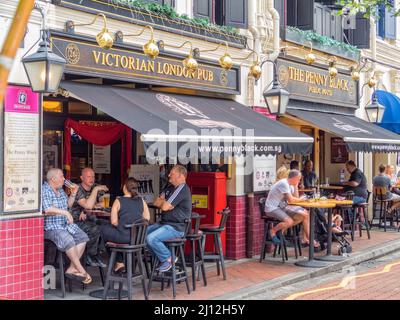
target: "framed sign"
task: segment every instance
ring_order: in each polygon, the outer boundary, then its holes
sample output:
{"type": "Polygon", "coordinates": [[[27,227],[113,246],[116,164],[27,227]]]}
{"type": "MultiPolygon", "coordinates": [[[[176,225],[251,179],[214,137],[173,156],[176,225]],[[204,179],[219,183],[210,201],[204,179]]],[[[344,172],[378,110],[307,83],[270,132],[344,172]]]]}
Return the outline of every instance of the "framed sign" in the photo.
{"type": "Polygon", "coordinates": [[[331,137],[331,163],[344,163],[349,160],[348,159],[348,153],[346,145],[342,138],[335,137],[331,137]]]}
{"type": "Polygon", "coordinates": [[[110,174],[111,172],[111,147],[110,145],[104,146],[93,145],[93,170],[97,173],[106,174],[110,174]]]}
{"type": "Polygon", "coordinates": [[[254,158],[254,164],[253,191],[256,192],[265,191],[269,191],[274,182],[276,178],[276,156],[271,155],[267,155],[257,156],[257,154],[254,158]]]}
{"type": "Polygon", "coordinates": [[[131,165],[129,176],[134,178],[139,181],[138,189],[138,193],[147,203],[151,203],[158,197],[159,193],[160,173],[160,169],[158,165],[131,165]]]}
{"type": "Polygon", "coordinates": [[[6,91],[4,111],[4,147],[3,158],[4,162],[3,169],[3,214],[17,214],[40,213],[41,168],[41,136],[40,95],[31,91],[30,87],[16,86],[9,86],[6,91]]]}

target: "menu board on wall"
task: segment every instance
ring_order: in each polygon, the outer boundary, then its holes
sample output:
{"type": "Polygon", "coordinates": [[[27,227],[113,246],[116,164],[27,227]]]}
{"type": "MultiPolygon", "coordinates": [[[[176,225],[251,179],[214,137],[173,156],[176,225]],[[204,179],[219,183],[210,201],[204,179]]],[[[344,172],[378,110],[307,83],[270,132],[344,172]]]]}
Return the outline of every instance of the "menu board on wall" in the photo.
{"type": "Polygon", "coordinates": [[[110,145],[104,146],[93,145],[93,169],[96,173],[109,174],[111,173],[111,154],[110,156],[111,151],[111,147],[110,145]]]}
{"type": "Polygon", "coordinates": [[[347,149],[346,144],[342,138],[332,137],[331,140],[331,163],[346,163],[347,160],[348,162],[348,153],[347,149]]]}
{"type": "Polygon", "coordinates": [[[276,178],[276,156],[270,155],[264,155],[260,156],[256,155],[254,158],[254,166],[253,191],[256,192],[265,191],[269,191],[274,182],[276,178]]]}
{"type": "Polygon", "coordinates": [[[26,213],[40,212],[40,157],[41,153],[40,148],[40,123],[39,94],[32,92],[30,88],[17,86],[9,86],[6,93],[5,101],[4,124],[4,180],[3,209],[5,214],[26,213]]]}
{"type": "Polygon", "coordinates": [[[138,193],[147,203],[151,203],[158,197],[159,193],[160,169],[158,165],[131,165],[129,176],[134,178],[139,181],[138,189],[138,193]]]}

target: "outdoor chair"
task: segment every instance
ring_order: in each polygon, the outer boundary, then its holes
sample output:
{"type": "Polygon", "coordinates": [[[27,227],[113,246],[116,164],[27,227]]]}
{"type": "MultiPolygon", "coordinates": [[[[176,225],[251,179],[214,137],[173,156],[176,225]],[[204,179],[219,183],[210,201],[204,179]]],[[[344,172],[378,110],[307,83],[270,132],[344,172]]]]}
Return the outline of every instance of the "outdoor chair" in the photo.
{"type": "Polygon", "coordinates": [[[215,261],[217,268],[217,274],[220,275],[220,264],[222,269],[223,279],[226,280],[226,273],[225,266],[223,248],[222,250],[221,233],[225,230],[226,222],[230,213],[229,207],[227,207],[217,214],[219,214],[222,216],[219,225],[214,225],[206,224],[200,225],[200,230],[203,232],[202,247],[204,254],[204,261],[215,261]],[[214,240],[214,252],[205,252],[205,246],[207,234],[213,236],[214,240]]]}
{"type": "Polygon", "coordinates": [[[115,282],[119,282],[118,298],[121,299],[123,283],[126,283],[128,295],[128,300],[132,300],[133,293],[132,290],[132,280],[141,279],[144,296],[147,301],[148,297],[148,294],[145,281],[145,274],[143,256],[143,249],[146,245],[145,241],[146,237],[148,224],[147,220],[142,219],[130,225],[125,225],[125,228],[131,228],[131,240],[129,244],[124,244],[109,242],[105,245],[111,250],[111,254],[103,293],[103,299],[107,299],[108,290],[113,288],[115,282]],[[127,262],[126,273],[124,274],[117,274],[113,271],[117,253],[122,253],[127,262]],[[138,273],[135,273],[138,266],[138,273]]]}

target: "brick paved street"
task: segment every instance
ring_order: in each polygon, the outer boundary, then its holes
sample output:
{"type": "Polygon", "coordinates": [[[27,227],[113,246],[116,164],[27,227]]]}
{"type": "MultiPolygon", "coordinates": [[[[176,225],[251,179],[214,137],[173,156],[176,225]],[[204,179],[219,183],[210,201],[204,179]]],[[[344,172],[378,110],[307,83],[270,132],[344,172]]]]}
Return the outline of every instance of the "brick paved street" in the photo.
{"type": "Polygon", "coordinates": [[[334,281],[328,281],[324,284],[308,288],[289,295],[280,297],[280,299],[295,300],[400,300],[400,258],[398,253],[394,257],[385,259],[384,263],[377,261],[370,261],[371,265],[375,262],[379,265],[368,268],[368,271],[360,272],[361,267],[356,267],[354,271],[350,273],[345,277],[341,277],[334,281]]]}

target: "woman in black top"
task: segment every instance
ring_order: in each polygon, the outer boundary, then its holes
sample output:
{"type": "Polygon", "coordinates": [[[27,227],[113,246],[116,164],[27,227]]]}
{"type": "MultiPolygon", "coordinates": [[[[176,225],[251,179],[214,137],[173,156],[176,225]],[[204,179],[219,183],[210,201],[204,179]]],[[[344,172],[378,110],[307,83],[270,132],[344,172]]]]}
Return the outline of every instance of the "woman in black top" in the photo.
{"type": "MultiPolygon", "coordinates": [[[[124,196],[117,198],[114,202],[111,211],[110,224],[101,225],[101,236],[104,242],[125,243],[130,243],[130,229],[124,227],[125,225],[133,223],[138,220],[143,219],[150,220],[150,215],[149,210],[145,201],[141,197],[137,196],[138,181],[130,176],[125,182],[123,189],[124,196]]],[[[123,258],[122,254],[118,254],[116,260],[115,273],[124,269],[123,258]]]]}

